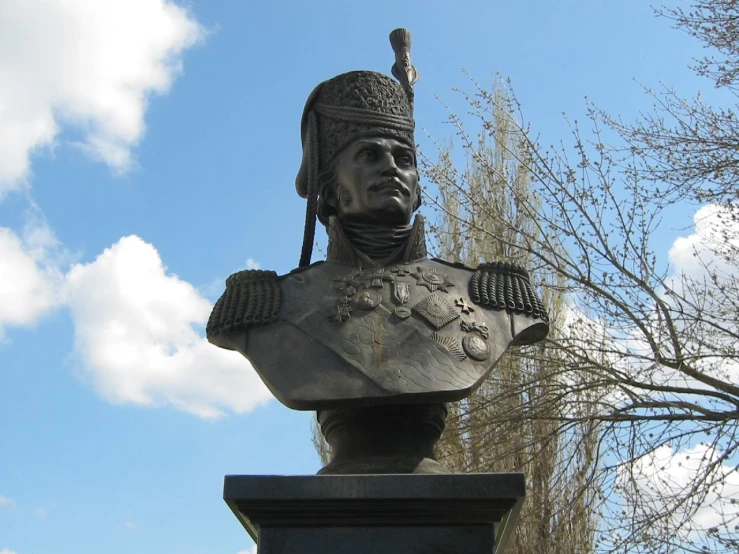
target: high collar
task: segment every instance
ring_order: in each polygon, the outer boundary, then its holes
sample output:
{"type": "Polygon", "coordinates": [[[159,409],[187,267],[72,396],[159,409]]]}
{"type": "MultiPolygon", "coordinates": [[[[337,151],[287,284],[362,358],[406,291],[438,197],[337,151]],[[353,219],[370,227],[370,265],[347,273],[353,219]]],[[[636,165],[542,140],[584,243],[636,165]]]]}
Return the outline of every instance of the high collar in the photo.
{"type": "Polygon", "coordinates": [[[419,214],[415,219],[407,241],[388,257],[383,260],[373,260],[363,253],[355,248],[345,234],[341,224],[336,216],[330,217],[327,229],[328,238],[327,261],[336,261],[362,267],[381,267],[398,262],[405,263],[427,258],[427,253],[425,239],[425,219],[419,214]]]}

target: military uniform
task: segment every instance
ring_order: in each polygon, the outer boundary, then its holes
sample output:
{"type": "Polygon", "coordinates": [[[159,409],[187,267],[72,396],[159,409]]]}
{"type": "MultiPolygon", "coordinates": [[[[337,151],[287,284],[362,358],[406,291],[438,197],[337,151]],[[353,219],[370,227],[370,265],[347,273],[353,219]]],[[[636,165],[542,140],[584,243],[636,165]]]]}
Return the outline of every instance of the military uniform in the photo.
{"type": "Polygon", "coordinates": [[[348,241],[335,217],[330,220],[328,259],[279,277],[273,272],[255,270],[238,272],[227,280],[227,290],[216,305],[207,327],[208,340],[220,347],[237,350],[247,357],[268,387],[281,402],[294,409],[315,410],[345,406],[369,406],[374,404],[447,402],[462,399],[479,386],[509,346],[533,343],[542,339],[548,331],[548,318],[522,267],[507,263],[482,264],[477,270],[427,257],[422,218],[418,215],[405,246],[385,265],[371,265],[348,241]]]}

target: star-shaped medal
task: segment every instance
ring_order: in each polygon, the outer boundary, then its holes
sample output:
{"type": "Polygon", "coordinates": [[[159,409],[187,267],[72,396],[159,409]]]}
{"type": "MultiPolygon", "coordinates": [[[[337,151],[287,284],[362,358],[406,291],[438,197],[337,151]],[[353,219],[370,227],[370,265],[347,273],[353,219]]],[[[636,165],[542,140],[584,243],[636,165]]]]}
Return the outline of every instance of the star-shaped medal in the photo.
{"type": "Polygon", "coordinates": [[[411,276],[416,279],[416,284],[427,288],[431,293],[438,289],[444,292],[448,292],[448,288],[454,286],[448,279],[447,276],[440,273],[434,270],[423,270],[423,268],[419,266],[416,273],[411,273],[411,276]]]}
{"type": "Polygon", "coordinates": [[[413,306],[413,310],[420,315],[427,321],[437,329],[439,329],[451,322],[460,317],[458,313],[456,313],[454,309],[442,296],[437,293],[433,293],[413,306]]]}

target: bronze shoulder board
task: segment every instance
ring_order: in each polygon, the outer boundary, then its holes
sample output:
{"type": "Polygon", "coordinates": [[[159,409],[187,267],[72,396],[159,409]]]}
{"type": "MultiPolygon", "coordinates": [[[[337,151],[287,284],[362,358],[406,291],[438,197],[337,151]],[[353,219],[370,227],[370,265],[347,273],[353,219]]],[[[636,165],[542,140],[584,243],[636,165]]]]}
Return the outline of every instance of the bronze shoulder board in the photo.
{"type": "Polygon", "coordinates": [[[505,309],[509,313],[525,314],[548,321],[549,317],[543,305],[531,286],[528,272],[520,265],[508,262],[481,263],[470,279],[469,284],[469,291],[470,297],[475,304],[485,307],[501,310],[505,309]]]}
{"type": "Polygon", "coordinates": [[[216,304],[211,314],[207,325],[206,332],[208,339],[223,333],[244,329],[250,326],[266,324],[276,320],[280,310],[281,302],[281,291],[276,272],[261,270],[246,270],[231,275],[226,281],[226,290],[216,304]]]}

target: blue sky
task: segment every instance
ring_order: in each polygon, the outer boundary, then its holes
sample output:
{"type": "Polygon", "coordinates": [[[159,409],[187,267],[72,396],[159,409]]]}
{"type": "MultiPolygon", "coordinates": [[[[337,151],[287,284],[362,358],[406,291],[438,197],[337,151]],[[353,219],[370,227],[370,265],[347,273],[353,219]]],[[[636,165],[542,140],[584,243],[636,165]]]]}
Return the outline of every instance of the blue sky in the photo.
{"type": "MultiPolygon", "coordinates": [[[[317,83],[344,71],[366,69],[388,72],[394,60],[386,37],[393,28],[406,25],[414,33],[413,56],[421,77],[416,87],[417,140],[431,152],[424,130],[441,141],[452,133],[436,95],[463,110],[453,87],[471,88],[462,67],[482,83],[492,82],[494,72],[510,77],[533,129],[548,143],[564,139],[567,127],[561,113],[582,120],[585,96],[612,113],[629,118],[651,104],[634,80],[650,85],[667,82],[686,95],[711,88],[687,69],[691,57],[702,55],[698,46],[639,0],[540,1],[272,2],[127,0],[48,2],[40,0],[3,0],[0,11],[0,554],[164,553],[236,553],[251,549],[250,541],[220,497],[224,474],[312,474],[321,466],[311,444],[311,414],[289,411],[271,398],[241,356],[213,348],[203,340],[205,319],[228,274],[250,266],[286,272],[297,265],[305,209],[292,184],[301,158],[299,124],[304,101],[317,83]]],[[[690,221],[689,212],[684,220],[664,229],[664,254],[690,221]]]]}

